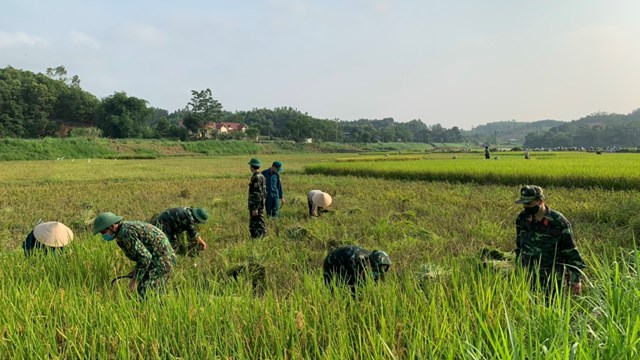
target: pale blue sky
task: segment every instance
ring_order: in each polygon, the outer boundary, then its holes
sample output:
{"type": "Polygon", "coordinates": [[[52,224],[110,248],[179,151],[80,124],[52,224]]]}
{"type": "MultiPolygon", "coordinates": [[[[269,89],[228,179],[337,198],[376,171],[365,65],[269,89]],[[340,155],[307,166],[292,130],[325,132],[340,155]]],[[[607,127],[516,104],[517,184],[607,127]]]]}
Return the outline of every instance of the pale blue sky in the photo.
{"type": "Polygon", "coordinates": [[[347,120],[392,117],[397,121],[421,119],[427,124],[439,123],[446,127],[458,126],[465,129],[489,122],[505,120],[531,121],[545,119],[572,120],[597,111],[628,113],[640,107],[640,0],[463,0],[454,1],[332,0],[127,1],[61,0],[56,1],[0,0],[0,65],[44,73],[47,67],[65,65],[70,75],[79,75],[82,88],[102,98],[119,91],[147,100],[150,105],[172,111],[186,106],[193,90],[212,89],[215,98],[229,111],[291,106],[316,117],[347,120]]]}

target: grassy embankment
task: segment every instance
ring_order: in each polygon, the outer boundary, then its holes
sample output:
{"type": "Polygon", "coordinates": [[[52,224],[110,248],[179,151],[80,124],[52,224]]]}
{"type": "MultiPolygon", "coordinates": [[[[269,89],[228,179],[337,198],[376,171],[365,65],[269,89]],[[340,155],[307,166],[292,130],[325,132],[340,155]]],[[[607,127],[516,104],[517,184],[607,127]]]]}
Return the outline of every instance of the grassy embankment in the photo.
{"type": "Polygon", "coordinates": [[[0,139],[0,160],[36,160],[101,158],[108,159],[150,159],[166,157],[187,156],[203,156],[259,154],[326,153],[349,153],[379,151],[403,152],[401,151],[422,152],[431,149],[430,145],[417,143],[376,143],[372,144],[336,143],[332,142],[305,144],[288,141],[277,141],[257,143],[248,141],[219,141],[215,140],[182,142],[178,141],[138,139],[117,139],[113,140],[100,138],[96,139],[84,138],[47,138],[38,140],[28,139],[0,139]]]}
{"type": "MultiPolygon", "coordinates": [[[[269,236],[259,241],[248,240],[246,190],[248,181],[247,156],[207,157],[117,161],[109,160],[9,162],[1,164],[0,257],[0,358],[199,358],[464,359],[591,359],[636,358],[640,339],[640,283],[636,276],[639,259],[632,240],[640,229],[640,200],[635,190],[620,191],[546,186],[548,203],[569,217],[587,265],[584,296],[546,306],[540,295],[530,292],[524,279],[511,272],[481,270],[476,255],[483,246],[512,250],[518,186],[449,182],[411,181],[370,177],[310,175],[303,172],[305,165],[318,162],[339,166],[332,154],[259,155],[263,162],[283,160],[286,203],[280,220],[269,222],[269,236]],[[161,302],[153,298],[141,304],[131,300],[124,283],[111,287],[108,280],[129,271],[132,265],[115,245],[90,235],[87,225],[98,212],[109,210],[131,219],[146,219],[166,206],[207,206],[213,217],[200,230],[211,247],[198,258],[180,258],[167,294],[161,302]],[[370,249],[383,248],[393,259],[392,271],[385,284],[365,287],[360,300],[352,300],[347,293],[339,291],[333,296],[322,284],[320,267],[329,243],[358,243],[370,249]],[[37,219],[65,221],[78,236],[63,256],[25,259],[18,247],[37,219]],[[224,276],[225,268],[247,261],[257,261],[267,268],[267,291],[262,297],[253,297],[248,279],[235,283],[224,276]],[[333,212],[315,220],[306,216],[306,192],[316,187],[334,194],[333,212]]],[[[546,166],[530,166],[524,175],[553,176],[546,166]]],[[[611,168],[628,159],[614,155],[607,159],[611,168]]],[[[395,161],[368,162],[373,172],[379,164],[396,165],[395,161]]],[[[562,158],[567,168],[580,158],[562,158]]],[[[478,163],[497,165],[502,160],[478,163]]]]}

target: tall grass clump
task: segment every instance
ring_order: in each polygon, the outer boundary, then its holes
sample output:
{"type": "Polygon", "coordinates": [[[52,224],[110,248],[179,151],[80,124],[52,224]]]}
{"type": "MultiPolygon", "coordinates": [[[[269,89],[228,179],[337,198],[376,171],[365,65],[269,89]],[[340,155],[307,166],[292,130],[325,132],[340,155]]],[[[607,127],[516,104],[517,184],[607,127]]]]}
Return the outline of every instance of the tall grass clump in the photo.
{"type": "Polygon", "coordinates": [[[203,283],[196,278],[207,274],[194,271],[194,264],[182,259],[167,293],[162,299],[152,296],[140,302],[126,291],[126,283],[111,285],[109,279],[122,272],[126,260],[108,245],[95,242],[84,245],[75,244],[59,257],[33,257],[26,262],[18,252],[4,260],[5,269],[0,287],[0,303],[7,305],[0,316],[2,327],[1,351],[5,358],[79,357],[84,358],[198,358],[223,357],[269,359],[274,358],[391,359],[442,358],[450,359],[473,358],[558,359],[635,358],[639,342],[638,313],[640,302],[635,294],[640,288],[625,269],[628,260],[614,256],[595,263],[584,297],[560,296],[551,301],[542,294],[530,290],[526,278],[514,271],[505,275],[447,259],[442,266],[448,270],[434,278],[423,279],[416,275],[392,272],[385,282],[377,285],[364,284],[354,299],[346,288],[334,288],[333,292],[322,284],[320,271],[311,269],[295,274],[299,284],[287,295],[270,290],[255,298],[245,285],[219,278],[203,283]],[[615,269],[613,277],[606,265],[615,269]]]}

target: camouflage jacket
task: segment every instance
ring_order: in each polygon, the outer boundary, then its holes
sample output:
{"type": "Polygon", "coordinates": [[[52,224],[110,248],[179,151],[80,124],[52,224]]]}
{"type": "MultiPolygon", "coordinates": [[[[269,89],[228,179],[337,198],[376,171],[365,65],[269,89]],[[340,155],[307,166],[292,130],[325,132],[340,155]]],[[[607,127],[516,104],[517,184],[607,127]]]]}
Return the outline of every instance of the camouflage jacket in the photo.
{"type": "Polygon", "coordinates": [[[197,226],[198,222],[193,215],[190,207],[180,207],[178,208],[173,208],[167,209],[152,219],[151,223],[165,232],[169,238],[186,231],[190,240],[194,240],[198,238],[197,226]]]}
{"type": "Polygon", "coordinates": [[[270,167],[269,169],[263,171],[262,174],[265,178],[266,182],[266,194],[271,198],[276,198],[281,199],[284,197],[282,187],[282,185],[279,173],[272,171],[270,167]]]}
{"type": "Polygon", "coordinates": [[[119,246],[127,257],[136,263],[134,271],[136,281],[141,282],[148,273],[153,269],[157,269],[163,273],[169,273],[176,262],[176,257],[167,237],[161,230],[151,224],[139,221],[123,221],[118,230],[116,241],[119,246]]]}
{"type": "Polygon", "coordinates": [[[364,279],[366,272],[366,268],[369,263],[369,256],[371,252],[355,245],[349,245],[345,246],[341,246],[332,250],[327,256],[324,261],[323,268],[325,279],[335,276],[344,276],[364,279]]]}
{"type": "Polygon", "coordinates": [[[545,215],[540,221],[535,220],[533,216],[521,212],[516,219],[516,260],[519,264],[532,270],[538,268],[546,270],[554,269],[561,272],[566,267],[571,273],[571,283],[579,282],[580,276],[579,268],[583,270],[586,266],[575,244],[570,223],[561,213],[547,208],[545,215]]]}
{"type": "Polygon", "coordinates": [[[265,206],[266,192],[266,181],[264,176],[259,172],[255,172],[252,176],[250,180],[248,195],[248,207],[249,211],[258,210],[264,210],[265,206]]]}

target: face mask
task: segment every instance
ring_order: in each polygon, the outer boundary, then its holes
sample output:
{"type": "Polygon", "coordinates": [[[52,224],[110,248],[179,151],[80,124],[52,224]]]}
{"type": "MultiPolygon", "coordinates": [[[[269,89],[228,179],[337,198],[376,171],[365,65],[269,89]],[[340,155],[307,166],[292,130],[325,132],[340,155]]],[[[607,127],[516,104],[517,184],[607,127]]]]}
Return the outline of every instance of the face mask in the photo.
{"type": "Polygon", "coordinates": [[[107,234],[102,234],[103,239],[106,241],[111,241],[115,239],[116,238],[115,234],[105,233],[107,234]]]}
{"type": "Polygon", "coordinates": [[[524,211],[526,215],[533,215],[537,214],[540,209],[540,206],[538,205],[531,207],[526,207],[525,206],[524,211]]]}

